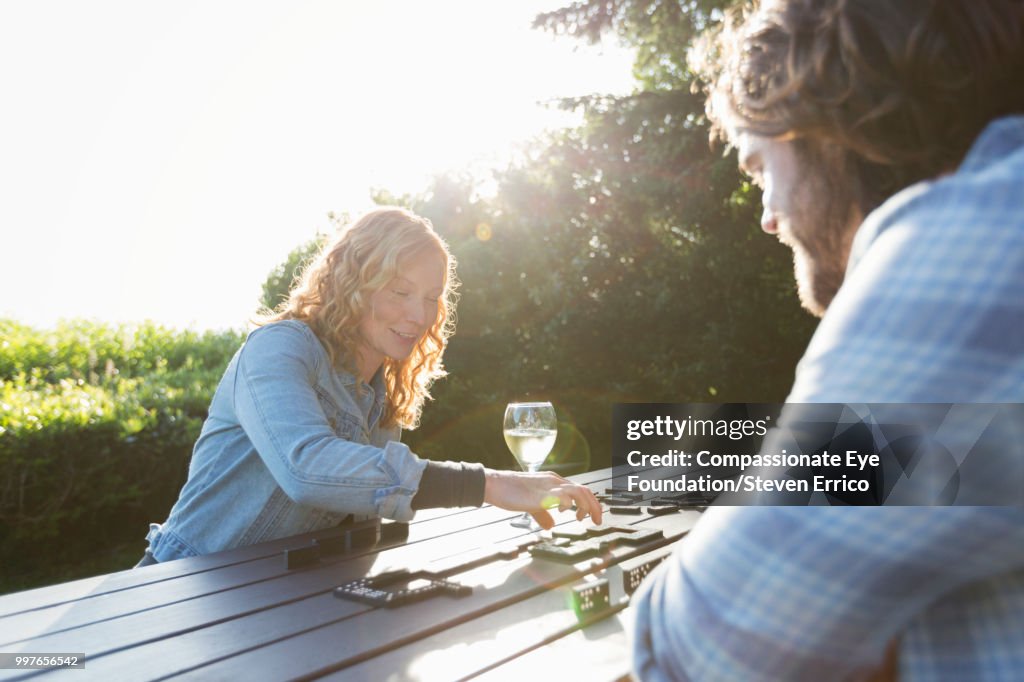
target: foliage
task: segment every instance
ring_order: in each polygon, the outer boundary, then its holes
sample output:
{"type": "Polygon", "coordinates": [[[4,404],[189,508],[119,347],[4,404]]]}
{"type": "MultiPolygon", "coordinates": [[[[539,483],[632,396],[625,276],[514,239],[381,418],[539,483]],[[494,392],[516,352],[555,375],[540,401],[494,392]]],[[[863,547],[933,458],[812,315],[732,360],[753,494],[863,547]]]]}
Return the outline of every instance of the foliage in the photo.
{"type": "Polygon", "coordinates": [[[635,49],[634,73],[641,91],[663,91],[688,90],[692,81],[692,75],[686,65],[686,52],[699,34],[722,19],[724,8],[737,3],[733,0],[584,0],[553,11],[540,14],[535,19],[533,27],[595,43],[608,33],[614,33],[621,42],[635,49]]]}
{"type": "Polygon", "coordinates": [[[625,97],[595,96],[563,100],[562,106],[583,109],[584,126],[554,133],[534,146],[525,158],[494,176],[495,196],[481,197],[477,182],[465,175],[440,176],[421,194],[398,196],[380,190],[377,203],[400,204],[430,218],[451,245],[463,283],[457,332],[445,358],[451,375],[434,388],[436,403],[425,410],[422,426],[406,438],[416,452],[435,459],[465,459],[514,468],[497,427],[506,401],[529,396],[554,399],[563,423],[551,462],[567,471],[609,465],[610,412],[614,402],[781,401],[786,395],[796,362],[815,324],[797,305],[789,251],[759,233],[757,191],[737,173],[735,159],[710,148],[702,96],[695,94],[685,55],[694,37],[722,17],[723,0],[590,0],[537,16],[535,27],[593,42],[610,32],[636,50],[637,91],[625,97]]]}
{"type": "Polygon", "coordinates": [[[185,478],[189,457],[220,375],[243,338],[239,332],[175,332],[154,324],[110,326],[87,321],[62,322],[55,330],[41,331],[7,320],[0,320],[0,521],[0,561],[6,569],[0,592],[32,584],[34,576],[75,575],[66,564],[133,539],[136,555],[141,556],[147,522],[164,518],[185,478]]]}
{"type": "Polygon", "coordinates": [[[637,50],[638,91],[626,97],[588,97],[564,101],[564,106],[583,108],[584,126],[554,134],[520,162],[496,175],[496,196],[479,199],[476,186],[466,178],[441,177],[423,195],[398,198],[414,210],[430,217],[452,244],[463,282],[458,331],[445,358],[452,375],[435,389],[436,404],[426,410],[421,430],[407,437],[414,450],[435,458],[464,458],[513,467],[496,427],[506,400],[529,395],[554,399],[564,422],[553,460],[574,467],[608,466],[611,406],[616,402],[783,401],[794,367],[814,327],[814,320],[798,308],[789,251],[760,233],[758,192],[738,174],[734,157],[710,148],[702,98],[694,93],[684,59],[691,38],[720,16],[721,2],[668,3],[657,0],[596,0],[539,16],[536,25],[591,40],[609,30],[637,50]]]}

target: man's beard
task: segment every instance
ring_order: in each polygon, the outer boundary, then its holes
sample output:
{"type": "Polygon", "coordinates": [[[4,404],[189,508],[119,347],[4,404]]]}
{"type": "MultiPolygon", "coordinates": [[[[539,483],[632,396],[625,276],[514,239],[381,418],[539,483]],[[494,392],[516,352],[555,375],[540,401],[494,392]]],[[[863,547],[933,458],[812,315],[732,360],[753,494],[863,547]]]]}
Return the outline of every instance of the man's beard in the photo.
{"type": "Polygon", "coordinates": [[[817,317],[822,317],[844,281],[851,243],[863,216],[860,212],[852,174],[837,172],[837,166],[821,165],[820,172],[808,174],[808,180],[804,185],[797,205],[800,209],[791,217],[790,228],[785,235],[780,232],[780,240],[793,250],[795,276],[800,300],[803,307],[817,317]]]}
{"type": "Polygon", "coordinates": [[[799,298],[803,307],[818,318],[823,316],[840,288],[844,280],[850,244],[842,242],[842,228],[846,228],[846,224],[838,225],[829,221],[820,221],[814,224],[818,229],[809,236],[790,246],[793,250],[794,270],[799,298]]]}

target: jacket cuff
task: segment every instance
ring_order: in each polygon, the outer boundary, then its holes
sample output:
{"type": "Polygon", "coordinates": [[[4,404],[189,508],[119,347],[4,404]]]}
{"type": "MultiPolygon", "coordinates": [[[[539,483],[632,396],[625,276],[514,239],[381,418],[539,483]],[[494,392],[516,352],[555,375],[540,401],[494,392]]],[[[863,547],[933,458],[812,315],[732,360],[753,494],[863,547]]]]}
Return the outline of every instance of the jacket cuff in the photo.
{"type": "Polygon", "coordinates": [[[389,441],[383,449],[384,455],[380,463],[386,474],[386,478],[395,484],[376,490],[373,495],[373,504],[377,516],[403,522],[411,521],[415,511],[411,506],[411,501],[424,470],[428,462],[415,456],[405,444],[395,441],[389,441]]]}

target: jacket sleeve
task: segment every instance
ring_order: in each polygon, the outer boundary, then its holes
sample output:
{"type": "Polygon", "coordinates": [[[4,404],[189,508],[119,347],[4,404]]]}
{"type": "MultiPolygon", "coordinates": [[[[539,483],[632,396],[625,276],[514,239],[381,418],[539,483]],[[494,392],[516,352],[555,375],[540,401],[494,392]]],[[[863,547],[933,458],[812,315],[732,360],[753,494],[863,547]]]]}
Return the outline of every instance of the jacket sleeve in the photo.
{"type": "Polygon", "coordinates": [[[414,455],[406,445],[392,441],[382,448],[357,443],[338,437],[329,424],[314,387],[317,370],[314,340],[297,327],[283,324],[264,327],[251,333],[239,356],[233,396],[236,415],[243,429],[282,490],[297,503],[341,513],[369,514],[404,521],[413,517],[411,501],[418,488],[426,462],[414,455]]]}

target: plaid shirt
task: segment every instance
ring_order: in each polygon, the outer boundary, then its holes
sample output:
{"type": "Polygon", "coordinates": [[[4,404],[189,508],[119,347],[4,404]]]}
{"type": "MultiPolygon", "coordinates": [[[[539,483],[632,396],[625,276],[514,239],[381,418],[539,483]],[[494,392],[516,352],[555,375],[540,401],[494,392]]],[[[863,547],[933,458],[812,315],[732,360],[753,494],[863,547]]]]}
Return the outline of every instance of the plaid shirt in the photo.
{"type": "MultiPolygon", "coordinates": [[[[788,507],[712,507],[674,555],[653,573],[633,601],[635,617],[634,665],[642,680],[842,680],[877,667],[890,640],[898,638],[900,680],[1024,680],[1024,510],[1019,507],[892,507],[870,508],[788,507]]],[[[902,403],[1024,403],[1024,116],[996,120],[981,134],[956,173],[903,190],[866,218],[855,239],[847,278],[801,360],[789,402],[902,403]]]]}

